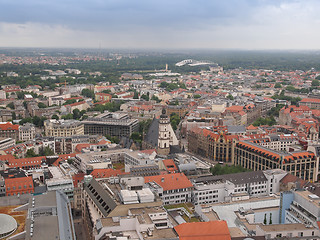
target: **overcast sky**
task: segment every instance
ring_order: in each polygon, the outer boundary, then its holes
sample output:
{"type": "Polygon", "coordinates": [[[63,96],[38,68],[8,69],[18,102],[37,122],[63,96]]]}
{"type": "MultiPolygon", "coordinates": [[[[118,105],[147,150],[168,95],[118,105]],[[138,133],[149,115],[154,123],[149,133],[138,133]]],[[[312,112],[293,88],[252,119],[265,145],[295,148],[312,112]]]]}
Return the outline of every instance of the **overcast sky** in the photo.
{"type": "Polygon", "coordinates": [[[0,0],[0,47],[66,47],[107,48],[181,48],[246,49],[320,49],[320,0],[315,0],[0,0]]]}

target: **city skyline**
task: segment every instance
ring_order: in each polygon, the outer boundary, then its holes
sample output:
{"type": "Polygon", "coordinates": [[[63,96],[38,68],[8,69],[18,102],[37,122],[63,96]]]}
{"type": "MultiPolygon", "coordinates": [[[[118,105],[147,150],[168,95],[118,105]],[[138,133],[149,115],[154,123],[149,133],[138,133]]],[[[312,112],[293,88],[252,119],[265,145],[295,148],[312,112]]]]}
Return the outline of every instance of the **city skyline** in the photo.
{"type": "Polygon", "coordinates": [[[293,1],[252,1],[248,0],[234,1],[173,1],[97,1],[45,1],[0,1],[0,47],[60,47],[93,48],[177,48],[248,49],[319,49],[317,42],[319,34],[316,30],[320,20],[317,13],[320,8],[320,3],[314,0],[303,1],[299,0],[293,1]]]}

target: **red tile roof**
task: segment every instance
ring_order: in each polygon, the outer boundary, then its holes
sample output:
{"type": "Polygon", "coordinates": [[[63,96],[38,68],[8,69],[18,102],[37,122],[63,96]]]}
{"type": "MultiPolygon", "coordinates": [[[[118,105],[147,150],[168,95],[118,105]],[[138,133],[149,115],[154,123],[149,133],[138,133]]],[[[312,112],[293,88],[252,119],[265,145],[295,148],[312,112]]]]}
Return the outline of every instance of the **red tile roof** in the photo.
{"type": "Polygon", "coordinates": [[[291,174],[288,174],[279,181],[283,184],[294,183],[299,182],[301,187],[302,187],[308,183],[308,182],[298,177],[291,174]]]}
{"type": "Polygon", "coordinates": [[[239,111],[238,114],[242,116],[246,115],[247,114],[243,111],[239,111]]]}
{"type": "Polygon", "coordinates": [[[112,95],[107,93],[97,92],[99,93],[95,93],[95,95],[103,96],[107,96],[111,98],[112,98],[112,95]]]}
{"type": "Polygon", "coordinates": [[[231,106],[225,109],[225,111],[234,112],[238,112],[242,111],[244,106],[234,105],[232,106],[231,106]]]}
{"type": "Polygon", "coordinates": [[[0,155],[0,161],[4,161],[9,160],[7,161],[11,160],[16,159],[13,155],[9,154],[5,155],[0,155]]]}
{"type": "Polygon", "coordinates": [[[161,161],[163,162],[163,163],[166,168],[166,170],[170,173],[174,173],[178,171],[178,169],[173,159],[166,159],[161,161]]]}
{"type": "Polygon", "coordinates": [[[285,159],[288,160],[295,160],[308,158],[316,156],[313,154],[315,153],[305,151],[303,152],[293,152],[292,151],[291,156],[286,156],[285,159]]]}
{"type": "Polygon", "coordinates": [[[309,107],[304,105],[298,107],[294,105],[289,105],[291,106],[286,107],[288,108],[284,107],[280,110],[283,111],[285,113],[290,113],[291,111],[294,112],[302,113],[306,112],[309,113],[311,111],[309,107]]]}
{"type": "Polygon", "coordinates": [[[146,183],[151,182],[155,182],[162,187],[164,191],[171,190],[187,188],[189,188],[193,187],[193,186],[189,179],[182,173],[175,173],[171,174],[161,175],[153,176],[149,176],[145,177],[145,181],[146,183]]]}
{"type": "Polygon", "coordinates": [[[174,227],[174,228],[178,235],[180,240],[212,240],[210,239],[219,240],[231,240],[231,238],[229,230],[226,221],[222,220],[217,221],[201,222],[184,223],[174,227]]]}
{"type": "Polygon", "coordinates": [[[74,187],[77,187],[79,183],[83,181],[84,177],[86,174],[84,173],[78,173],[72,176],[73,182],[74,187]]]}
{"type": "Polygon", "coordinates": [[[251,125],[247,127],[247,130],[255,130],[259,128],[252,125],[251,125]]]}
{"type": "Polygon", "coordinates": [[[98,144],[99,145],[111,144],[111,141],[109,140],[103,139],[99,141],[98,144]]]}
{"type": "Polygon", "coordinates": [[[19,125],[15,125],[9,122],[2,124],[0,124],[0,129],[4,131],[9,130],[19,130],[19,125]]]}
{"type": "Polygon", "coordinates": [[[79,97],[81,96],[77,97],[64,98],[65,101],[70,100],[76,99],[75,100],[83,99],[83,97],[79,97]]]}
{"type": "Polygon", "coordinates": [[[126,174],[130,174],[125,172],[124,172],[120,170],[110,169],[94,169],[91,173],[90,175],[92,175],[94,179],[95,178],[108,178],[114,176],[116,176],[126,174]]]}
{"type": "Polygon", "coordinates": [[[156,149],[145,149],[147,150],[142,150],[139,152],[144,153],[150,155],[154,153],[152,152],[156,152],[156,149]]]}
{"type": "Polygon", "coordinates": [[[39,167],[41,166],[42,160],[43,160],[47,157],[43,156],[41,156],[39,157],[26,158],[16,159],[16,158],[8,160],[8,165],[10,168],[14,168],[19,167],[19,168],[28,167],[35,167],[33,166],[39,167]]]}
{"type": "Polygon", "coordinates": [[[87,143],[79,143],[81,144],[77,144],[75,148],[75,152],[77,153],[81,153],[83,148],[86,148],[91,146],[93,144],[87,143]]]}
{"type": "Polygon", "coordinates": [[[316,109],[312,109],[311,112],[312,110],[312,115],[314,116],[318,116],[319,118],[320,114],[320,110],[316,109]]]}
{"type": "Polygon", "coordinates": [[[242,146],[250,148],[254,150],[264,152],[266,154],[268,154],[272,156],[272,157],[276,157],[276,158],[280,159],[280,155],[274,152],[266,150],[267,149],[261,148],[258,146],[252,145],[243,141],[241,141],[240,140],[239,145],[243,145],[242,146]]]}
{"type": "Polygon", "coordinates": [[[15,194],[15,195],[24,193],[33,193],[34,191],[34,189],[33,180],[31,176],[27,176],[29,177],[11,178],[7,178],[5,179],[6,195],[7,196],[15,194]]]}
{"type": "Polygon", "coordinates": [[[305,98],[300,101],[300,102],[305,103],[320,103],[320,99],[316,98],[305,98]]]}
{"type": "Polygon", "coordinates": [[[67,160],[72,157],[75,157],[76,155],[76,153],[73,153],[69,154],[65,154],[59,155],[58,159],[52,164],[55,166],[59,166],[60,162],[63,161],[67,160]]]}

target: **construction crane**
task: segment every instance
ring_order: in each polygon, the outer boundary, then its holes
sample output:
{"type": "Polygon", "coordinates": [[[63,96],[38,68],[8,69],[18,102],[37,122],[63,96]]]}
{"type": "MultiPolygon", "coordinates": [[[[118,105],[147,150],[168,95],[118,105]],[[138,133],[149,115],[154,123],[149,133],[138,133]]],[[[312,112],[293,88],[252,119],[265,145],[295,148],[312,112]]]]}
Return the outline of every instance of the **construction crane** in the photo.
{"type": "Polygon", "coordinates": [[[64,84],[66,88],[67,83],[65,79],[65,82],[57,83],[55,84],[60,85],[64,84]]]}

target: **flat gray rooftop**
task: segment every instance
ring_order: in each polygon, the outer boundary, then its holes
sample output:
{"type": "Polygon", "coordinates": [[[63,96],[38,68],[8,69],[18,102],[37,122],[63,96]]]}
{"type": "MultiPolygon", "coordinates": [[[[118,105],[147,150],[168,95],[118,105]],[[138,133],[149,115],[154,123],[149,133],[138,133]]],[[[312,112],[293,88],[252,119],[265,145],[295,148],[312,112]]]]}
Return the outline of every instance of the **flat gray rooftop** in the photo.
{"type": "MultiPolygon", "coordinates": [[[[35,197],[35,208],[39,207],[48,206],[56,206],[57,204],[56,198],[56,194],[53,190],[52,192],[48,192],[45,194],[39,195],[35,197]]],[[[32,202],[31,203],[32,205],[32,202]]]]}
{"type": "Polygon", "coordinates": [[[58,217],[56,216],[43,216],[40,218],[35,218],[34,221],[33,236],[29,239],[35,240],[54,239],[60,239],[59,236],[59,230],[58,217]]]}

